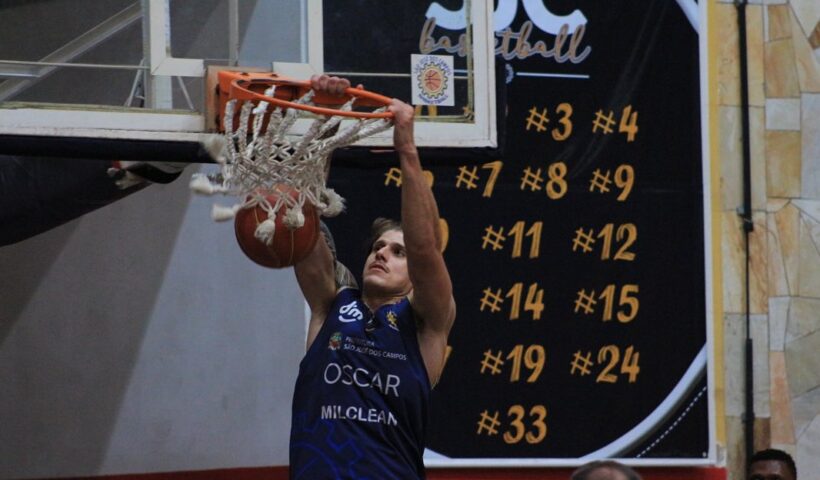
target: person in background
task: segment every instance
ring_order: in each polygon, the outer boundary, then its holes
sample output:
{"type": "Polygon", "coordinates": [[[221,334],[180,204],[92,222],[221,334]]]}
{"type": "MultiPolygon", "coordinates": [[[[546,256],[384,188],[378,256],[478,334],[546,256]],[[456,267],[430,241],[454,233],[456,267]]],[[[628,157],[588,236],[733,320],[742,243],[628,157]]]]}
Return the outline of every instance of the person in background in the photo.
{"type": "Polygon", "coordinates": [[[749,480],[797,480],[797,472],[796,465],[792,457],[787,453],[781,450],[773,449],[765,449],[755,453],[750,460],[749,465],[749,480]]]}
{"type": "Polygon", "coordinates": [[[588,463],[582,466],[571,475],[570,480],[642,480],[640,475],[631,468],[613,460],[602,460],[588,463]]]}

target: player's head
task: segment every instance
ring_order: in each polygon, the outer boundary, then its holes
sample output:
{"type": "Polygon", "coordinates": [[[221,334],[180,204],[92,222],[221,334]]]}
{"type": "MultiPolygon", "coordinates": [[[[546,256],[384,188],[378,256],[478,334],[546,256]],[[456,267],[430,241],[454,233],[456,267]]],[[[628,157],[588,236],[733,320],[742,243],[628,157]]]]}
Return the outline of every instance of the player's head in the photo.
{"type": "Polygon", "coordinates": [[[766,449],[756,452],[751,458],[749,463],[750,467],[749,480],[797,480],[797,474],[795,462],[789,454],[781,450],[773,449],[766,449]]]}
{"type": "Polygon", "coordinates": [[[571,480],[641,480],[640,475],[631,468],[612,460],[605,460],[603,461],[593,461],[582,466],[572,474],[571,480]]]}
{"type": "Polygon", "coordinates": [[[400,223],[392,219],[378,218],[373,223],[370,236],[368,240],[369,250],[362,277],[364,290],[376,295],[387,295],[396,296],[409,294],[412,289],[407,267],[407,259],[402,228],[400,223]]]}

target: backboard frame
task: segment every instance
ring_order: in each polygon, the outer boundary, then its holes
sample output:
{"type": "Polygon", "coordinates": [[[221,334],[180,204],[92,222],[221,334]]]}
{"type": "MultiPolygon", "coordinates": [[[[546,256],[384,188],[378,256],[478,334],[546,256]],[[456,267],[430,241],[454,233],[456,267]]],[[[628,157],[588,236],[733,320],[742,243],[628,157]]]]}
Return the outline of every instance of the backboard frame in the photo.
{"type": "MultiPolygon", "coordinates": [[[[169,0],[140,0],[142,5],[143,39],[143,65],[101,65],[100,68],[127,68],[145,72],[147,95],[145,108],[29,102],[0,102],[0,138],[13,139],[46,137],[51,138],[186,142],[211,142],[216,133],[210,130],[204,101],[199,111],[170,109],[171,83],[175,77],[202,78],[204,90],[207,75],[205,61],[197,58],[179,58],[171,56],[169,0]]],[[[469,123],[426,121],[419,119],[415,129],[417,145],[421,147],[445,147],[464,148],[497,146],[492,3],[473,0],[470,4],[471,31],[467,36],[471,38],[473,67],[471,72],[474,98],[474,121],[469,123]]],[[[301,67],[302,71],[322,72],[324,68],[324,41],[322,27],[323,0],[301,0],[302,44],[300,48],[301,63],[291,64],[301,67]]],[[[356,145],[389,147],[392,143],[392,135],[389,131],[362,141],[356,145]]],[[[229,21],[234,29],[236,0],[229,0],[232,13],[229,21]]],[[[65,61],[55,67],[81,66],[65,61]]],[[[297,123],[294,134],[299,134],[305,127],[297,123]]],[[[271,68],[287,64],[271,61],[271,68]]],[[[19,62],[37,66],[38,62],[19,62]]],[[[12,62],[7,62],[8,69],[13,67],[12,62]]],[[[129,21],[135,21],[132,14],[129,21]]]]}

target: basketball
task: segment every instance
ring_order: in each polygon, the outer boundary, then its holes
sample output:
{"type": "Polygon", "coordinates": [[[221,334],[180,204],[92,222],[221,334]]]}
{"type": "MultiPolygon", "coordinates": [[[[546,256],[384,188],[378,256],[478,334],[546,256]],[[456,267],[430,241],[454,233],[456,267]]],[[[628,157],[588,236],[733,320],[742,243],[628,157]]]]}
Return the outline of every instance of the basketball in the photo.
{"type": "MultiPolygon", "coordinates": [[[[235,217],[235,234],[241,249],[246,256],[259,265],[270,268],[282,268],[291,266],[303,259],[312,251],[318,238],[319,230],[319,215],[313,206],[306,202],[302,210],[305,219],[304,226],[292,229],[283,222],[287,207],[283,206],[276,214],[274,235],[270,246],[254,236],[258,226],[268,218],[268,213],[259,206],[241,209],[237,213],[235,217]]],[[[284,185],[277,185],[272,193],[266,196],[271,205],[275,205],[280,195],[289,195],[293,198],[297,197],[298,193],[294,188],[284,185]]]]}

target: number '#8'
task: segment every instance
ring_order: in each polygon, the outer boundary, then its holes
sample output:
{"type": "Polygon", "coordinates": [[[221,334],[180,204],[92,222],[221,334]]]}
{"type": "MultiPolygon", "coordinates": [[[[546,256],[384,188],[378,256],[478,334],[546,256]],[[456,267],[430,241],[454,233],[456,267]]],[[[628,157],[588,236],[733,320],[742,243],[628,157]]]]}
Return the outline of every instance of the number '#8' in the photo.
{"type": "Polygon", "coordinates": [[[561,162],[557,162],[550,165],[548,169],[549,180],[546,185],[546,192],[548,197],[554,200],[562,198],[567,193],[567,184],[564,178],[567,173],[567,167],[565,163],[561,162]]]}

